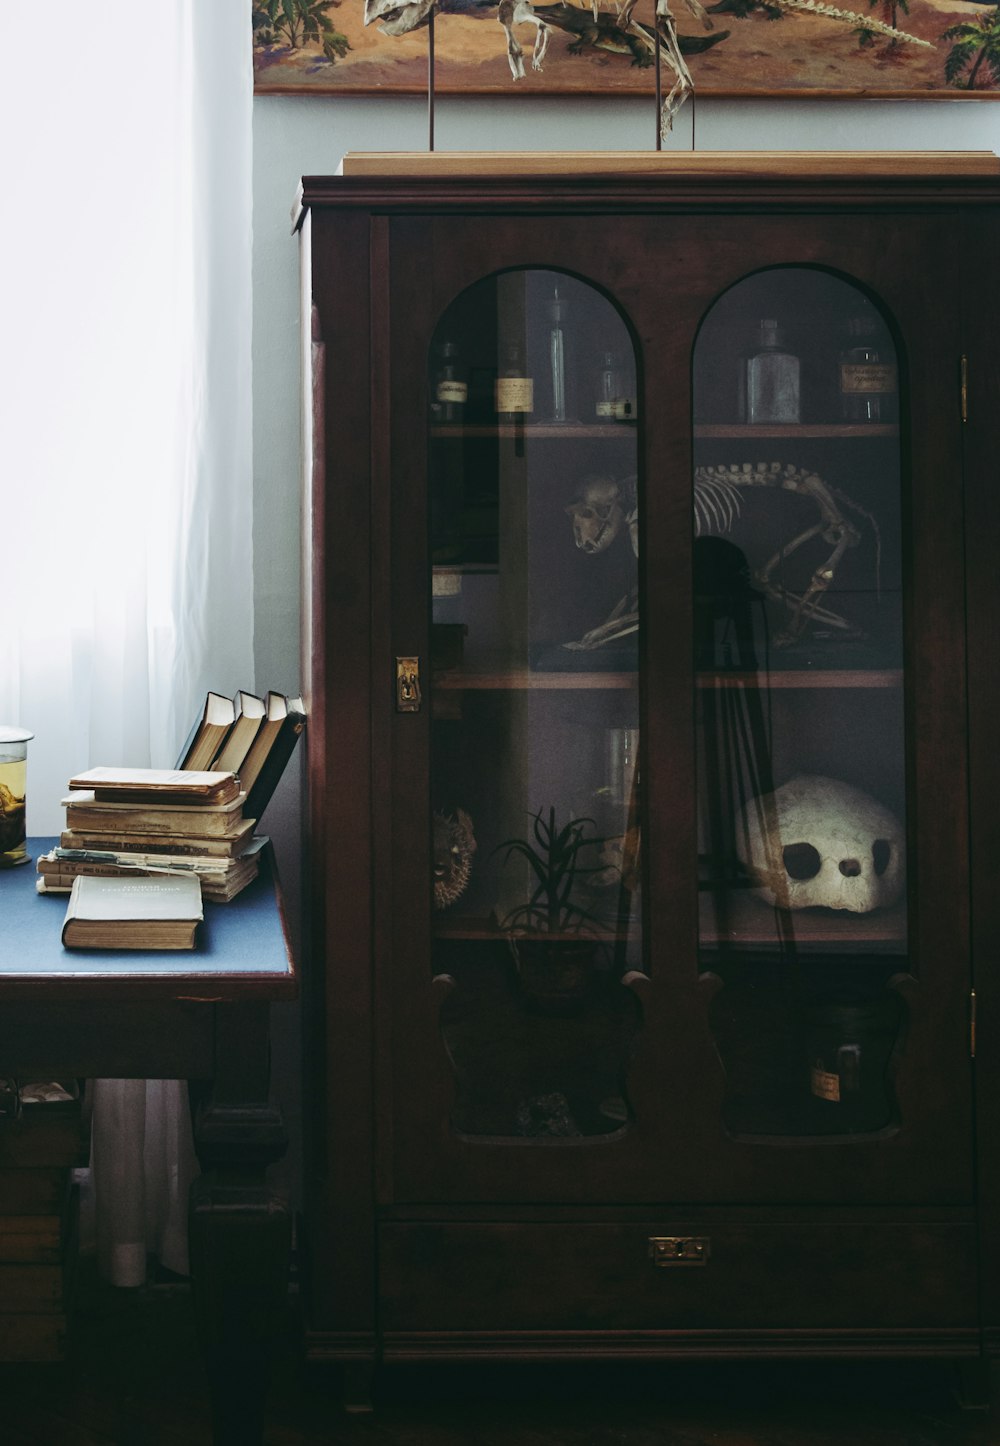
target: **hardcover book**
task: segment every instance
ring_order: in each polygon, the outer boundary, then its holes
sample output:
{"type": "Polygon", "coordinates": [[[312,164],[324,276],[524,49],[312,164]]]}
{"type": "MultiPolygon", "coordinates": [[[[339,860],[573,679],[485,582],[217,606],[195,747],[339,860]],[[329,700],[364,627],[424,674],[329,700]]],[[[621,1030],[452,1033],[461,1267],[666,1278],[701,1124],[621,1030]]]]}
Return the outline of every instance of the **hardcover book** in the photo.
{"type": "Polygon", "coordinates": [[[238,858],[187,856],[179,859],[168,855],[125,853],[109,850],[56,848],[38,857],[37,866],[40,882],[39,893],[69,892],[76,877],[80,875],[107,877],[161,877],[193,873],[200,883],[203,897],[225,902],[234,897],[258,875],[259,865],[256,855],[265,840],[259,840],[257,847],[238,858]]]}
{"type": "Polygon", "coordinates": [[[152,834],[181,834],[187,836],[233,836],[243,824],[244,793],[235,800],[221,805],[184,805],[144,803],[132,806],[121,803],[103,803],[95,799],[93,792],[81,791],[62,800],[66,808],[66,821],[68,829],[94,832],[152,834]]]}
{"type": "Polygon", "coordinates": [[[76,790],[92,790],[96,802],[149,803],[169,803],[176,806],[228,803],[237,797],[242,789],[231,770],[194,771],[135,768],[95,767],[77,775],[69,781],[68,788],[76,790]]]}
{"type": "Polygon", "coordinates": [[[240,691],[234,700],[234,721],[219,751],[212,762],[212,769],[239,773],[245,758],[265,718],[266,710],[265,701],[248,692],[240,691]]]}
{"type": "Polygon", "coordinates": [[[66,829],[60,834],[59,845],[67,849],[88,849],[109,850],[124,853],[145,853],[172,856],[210,856],[222,858],[238,857],[257,845],[253,833],[254,820],[245,818],[235,826],[231,833],[217,837],[193,836],[189,834],[151,834],[128,831],[66,829]]]}
{"type": "Polygon", "coordinates": [[[288,698],[270,691],[267,696],[267,715],[239,772],[241,785],[247,794],[246,813],[257,821],[261,818],[300,736],[305,729],[306,715],[302,697],[288,698]]]}
{"type": "Polygon", "coordinates": [[[235,705],[229,697],[210,691],[207,696],[202,715],[196,722],[181,750],[177,765],[178,769],[193,770],[207,770],[218,753],[228,732],[235,720],[235,705]]]}
{"type": "Polygon", "coordinates": [[[80,876],[74,880],[62,933],[62,942],[68,947],[159,949],[194,948],[197,927],[203,918],[201,890],[197,876],[191,874],[183,877],[136,878],[80,876]]]}

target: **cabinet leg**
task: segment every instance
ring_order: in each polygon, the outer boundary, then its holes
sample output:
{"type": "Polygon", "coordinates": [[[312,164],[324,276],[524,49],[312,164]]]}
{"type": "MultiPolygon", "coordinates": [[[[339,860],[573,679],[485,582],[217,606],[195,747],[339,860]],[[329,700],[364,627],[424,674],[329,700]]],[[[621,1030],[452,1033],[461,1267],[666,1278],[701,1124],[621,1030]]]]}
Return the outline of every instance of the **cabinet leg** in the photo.
{"type": "Polygon", "coordinates": [[[988,1411],[990,1407],[991,1395],[991,1362],[986,1356],[961,1359],[955,1363],[955,1399],[962,1410],[988,1411]]]}
{"type": "Polygon", "coordinates": [[[342,1397],[343,1407],[346,1412],[354,1414],[370,1413],[374,1410],[373,1400],[374,1394],[375,1362],[373,1358],[346,1361],[342,1365],[342,1397]]]}

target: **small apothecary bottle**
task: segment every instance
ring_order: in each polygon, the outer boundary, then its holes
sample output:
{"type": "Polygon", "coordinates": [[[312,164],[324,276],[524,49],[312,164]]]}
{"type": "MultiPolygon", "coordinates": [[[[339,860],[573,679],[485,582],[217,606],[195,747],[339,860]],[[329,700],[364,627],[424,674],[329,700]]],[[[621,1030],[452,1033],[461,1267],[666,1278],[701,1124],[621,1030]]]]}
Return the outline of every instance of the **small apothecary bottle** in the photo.
{"type": "Polygon", "coordinates": [[[495,386],[495,409],[499,421],[522,421],[534,411],[534,381],[527,373],[521,346],[514,341],[504,345],[501,364],[495,386]]]}
{"type": "Polygon", "coordinates": [[[801,418],[800,383],[800,362],[798,357],[788,351],[776,320],[765,319],[760,322],[759,342],[746,362],[746,419],[751,424],[774,423],[798,423],[801,418]]]}
{"type": "Polygon", "coordinates": [[[609,351],[602,354],[595,399],[595,417],[603,421],[623,421],[634,420],[637,414],[634,376],[630,368],[625,367],[619,354],[609,351]]]}
{"type": "Polygon", "coordinates": [[[430,409],[433,420],[448,423],[459,422],[463,419],[468,395],[468,386],[461,363],[459,349],[454,341],[444,341],[439,349],[437,366],[432,381],[430,409]]]}
{"type": "Polygon", "coordinates": [[[847,344],[840,354],[839,367],[839,389],[842,418],[848,422],[877,423],[892,420],[895,414],[897,385],[896,367],[880,355],[877,320],[873,314],[866,312],[849,318],[847,344]]]}

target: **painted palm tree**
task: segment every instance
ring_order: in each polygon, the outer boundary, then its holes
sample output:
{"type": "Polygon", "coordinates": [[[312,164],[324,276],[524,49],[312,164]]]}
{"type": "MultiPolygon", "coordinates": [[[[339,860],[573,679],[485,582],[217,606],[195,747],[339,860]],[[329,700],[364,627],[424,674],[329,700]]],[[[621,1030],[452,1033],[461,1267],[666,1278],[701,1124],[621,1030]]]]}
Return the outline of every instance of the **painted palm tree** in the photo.
{"type": "Polygon", "coordinates": [[[943,32],[942,38],[954,42],[945,63],[945,78],[950,85],[969,90],[991,88],[1000,85],[1000,5],[971,21],[953,26],[943,32]]]}
{"type": "MultiPolygon", "coordinates": [[[[908,0],[869,0],[869,9],[876,9],[884,23],[893,28],[898,28],[899,13],[909,16],[909,5],[908,0]]],[[[888,46],[897,46],[901,43],[894,38],[889,38],[888,46]]]]}
{"type": "Polygon", "coordinates": [[[263,0],[253,6],[252,18],[255,43],[262,46],[284,44],[295,50],[309,42],[320,43],[326,61],[333,63],[351,48],[347,37],[337,30],[326,12],[340,5],[340,0],[263,0]]]}

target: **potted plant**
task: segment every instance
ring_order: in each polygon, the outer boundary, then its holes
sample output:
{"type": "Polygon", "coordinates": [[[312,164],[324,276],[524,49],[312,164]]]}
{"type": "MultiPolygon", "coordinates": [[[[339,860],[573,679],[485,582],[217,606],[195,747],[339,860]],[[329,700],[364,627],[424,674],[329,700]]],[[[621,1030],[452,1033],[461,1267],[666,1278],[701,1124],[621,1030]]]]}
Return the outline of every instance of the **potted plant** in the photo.
{"type": "Polygon", "coordinates": [[[579,899],[579,889],[607,872],[608,866],[598,852],[608,841],[596,834],[594,820],[584,816],[558,827],[554,807],[549,807],[547,819],[541,810],[533,815],[532,838],[510,838],[497,846],[496,853],[504,852],[504,866],[515,856],[527,861],[534,879],[534,888],[527,900],[510,911],[499,923],[506,932],[522,991],[535,1006],[554,1012],[567,1011],[585,1002],[595,980],[598,961],[605,947],[607,935],[599,915],[579,899]]]}

